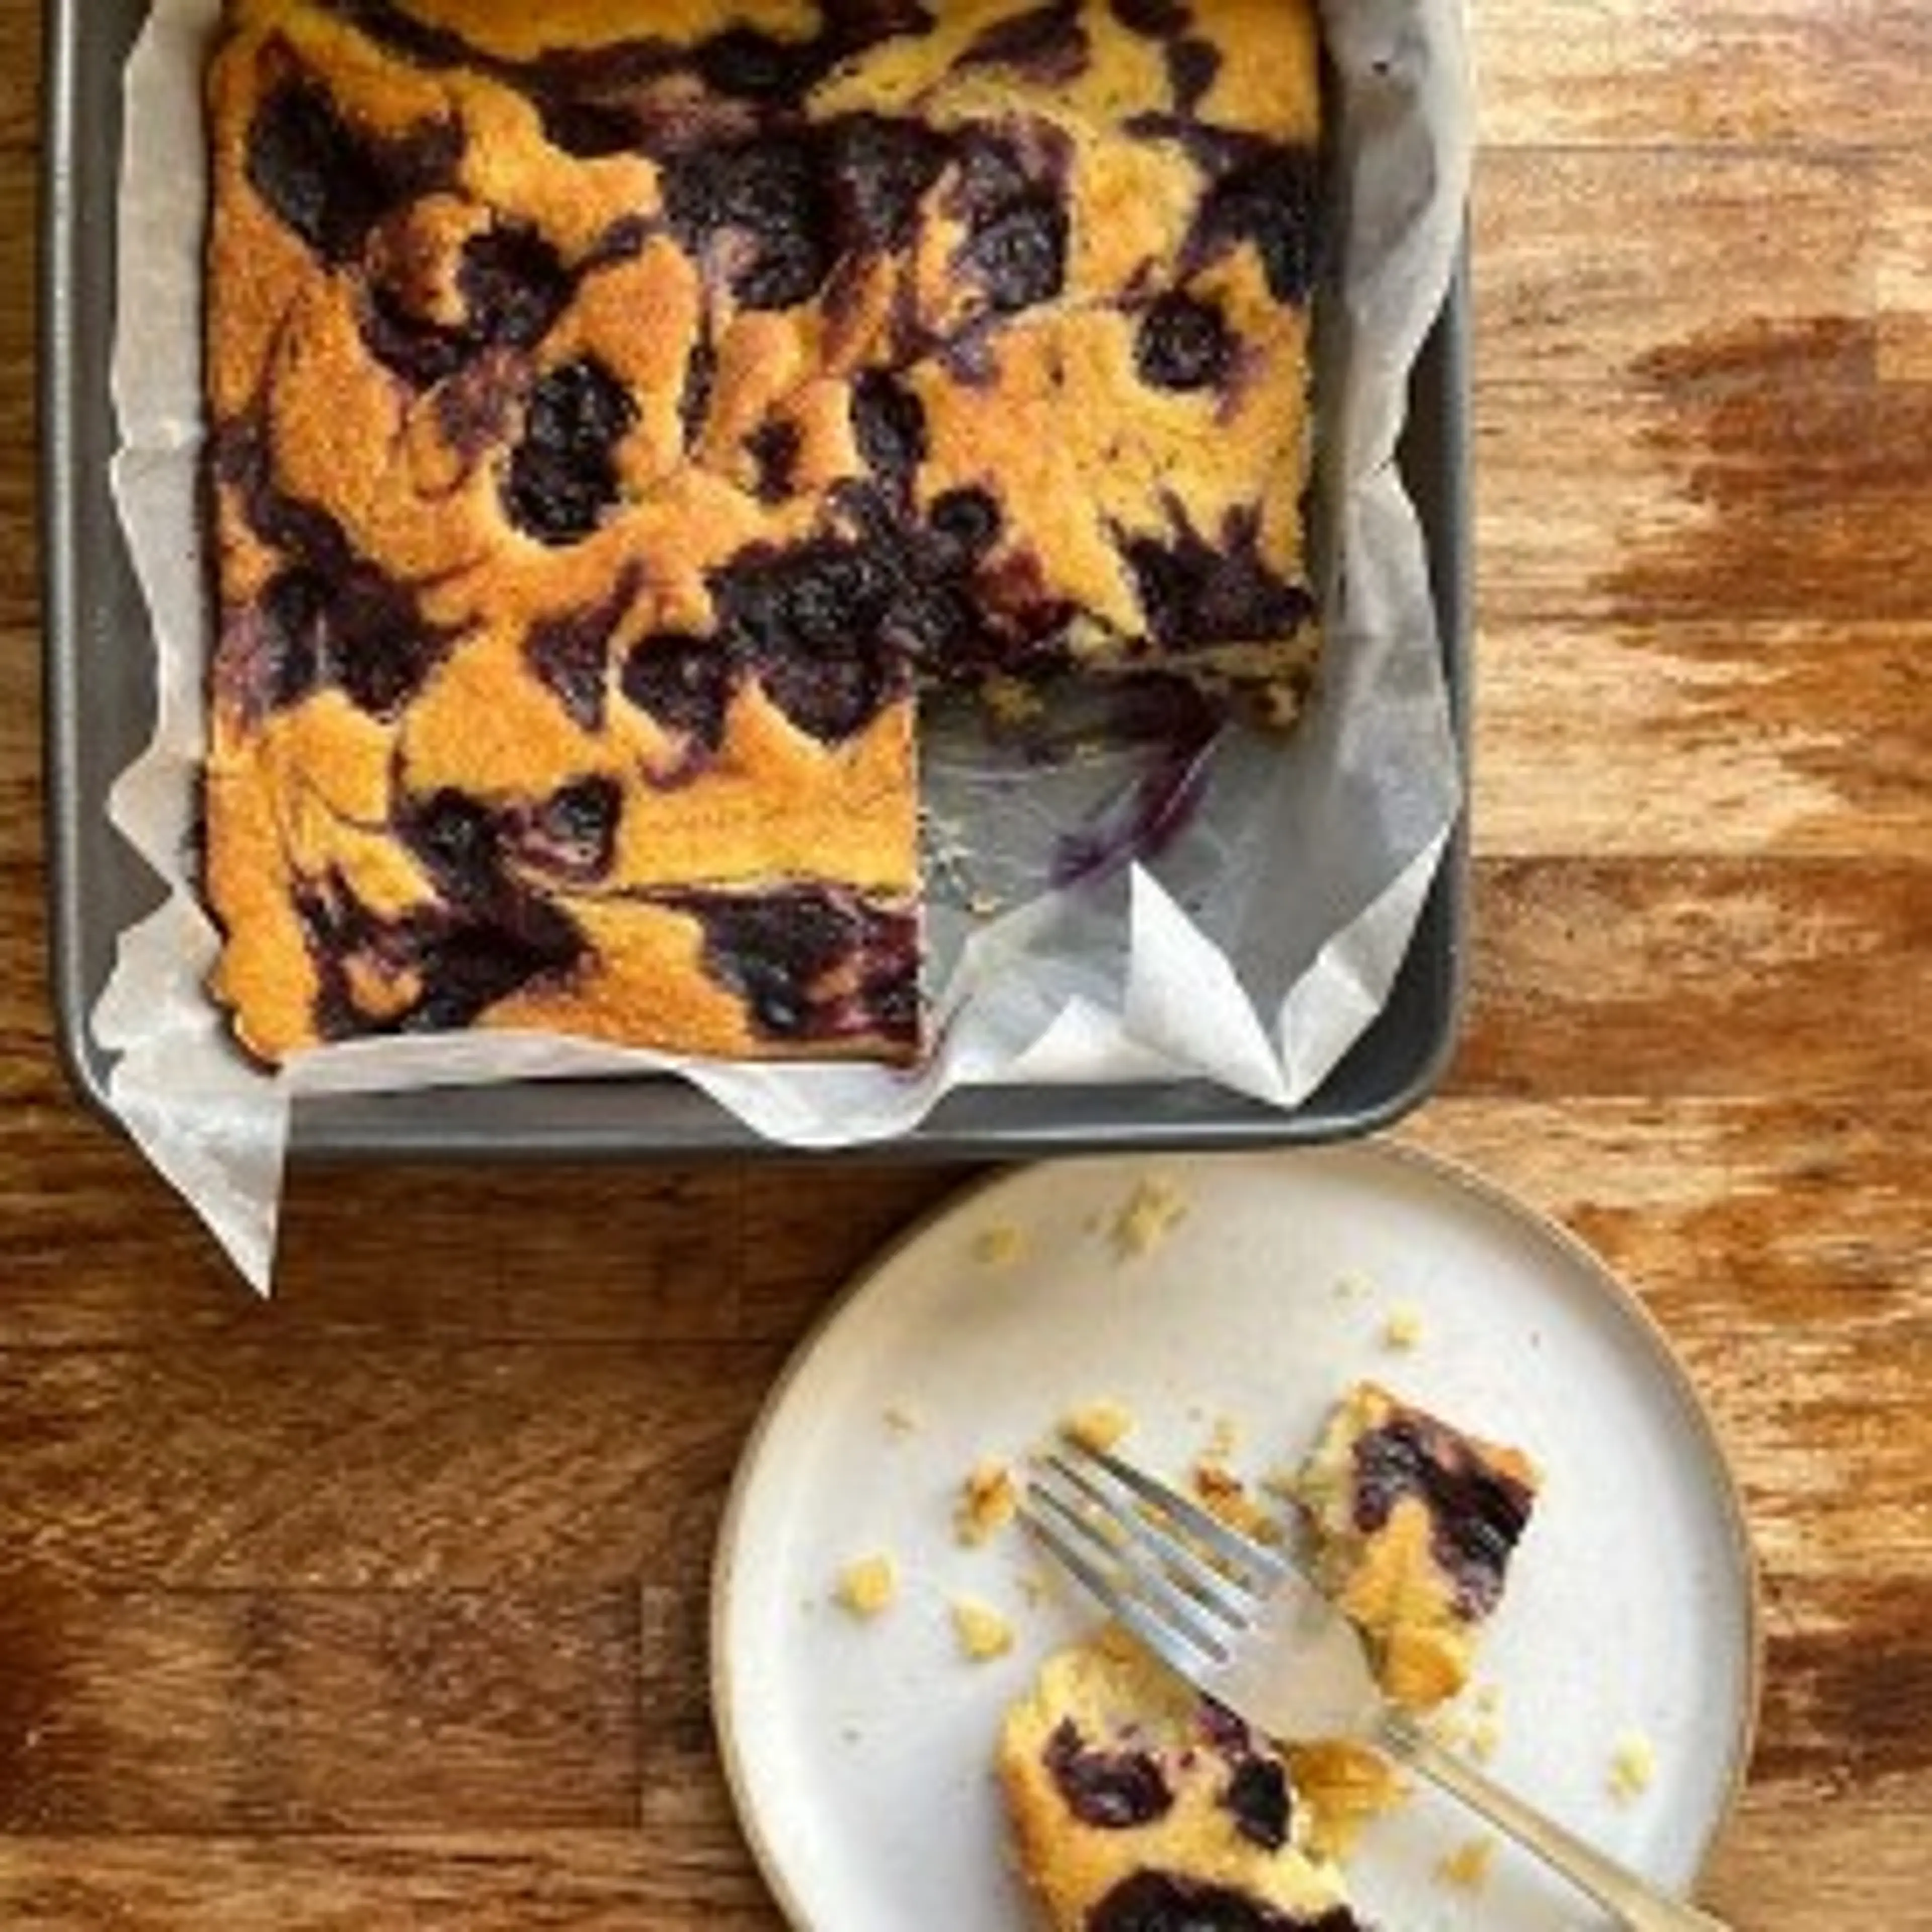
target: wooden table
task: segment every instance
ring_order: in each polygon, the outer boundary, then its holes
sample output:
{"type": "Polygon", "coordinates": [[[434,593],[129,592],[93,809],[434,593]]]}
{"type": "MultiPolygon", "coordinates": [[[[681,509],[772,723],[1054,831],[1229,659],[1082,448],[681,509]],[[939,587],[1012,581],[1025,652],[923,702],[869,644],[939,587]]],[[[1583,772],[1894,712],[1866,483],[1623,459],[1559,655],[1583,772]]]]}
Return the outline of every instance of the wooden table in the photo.
{"type": "MultiPolygon", "coordinates": [[[[1477,218],[1480,614],[1474,976],[1466,1045],[1441,1095],[1400,1131],[1473,1163],[1582,1232],[1641,1291],[1695,1373],[1736,1454],[1768,1589],[1766,1702],[1751,1784],[1709,1873],[1709,1900],[1753,1932],[1932,1924],[1932,10],[1896,0],[1478,0],[1484,136],[1477,218]]],[[[44,983],[33,503],[34,8],[0,0],[0,1922],[16,1928],[765,1928],[778,1923],[739,1839],[713,1756],[704,1697],[705,1551],[746,1426],[779,1362],[844,1274],[962,1174],[884,1168],[297,1173],[279,1299],[256,1306],[163,1185],[69,1100],[52,1051],[44,983]]]]}

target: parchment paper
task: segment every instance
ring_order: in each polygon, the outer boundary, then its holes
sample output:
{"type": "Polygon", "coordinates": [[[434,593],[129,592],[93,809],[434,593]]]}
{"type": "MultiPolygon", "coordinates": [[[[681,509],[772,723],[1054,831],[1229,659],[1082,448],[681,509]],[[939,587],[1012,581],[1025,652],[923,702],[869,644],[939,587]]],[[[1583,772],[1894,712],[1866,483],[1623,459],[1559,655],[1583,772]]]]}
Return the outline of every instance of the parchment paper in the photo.
{"type": "Polygon", "coordinates": [[[200,296],[206,170],[200,85],[220,0],[158,0],[127,70],[113,390],[122,442],[112,480],[154,628],[124,646],[157,653],[160,702],[154,740],[114,788],[110,816],[170,888],[163,908],[124,934],[93,1026],[115,1063],[110,1098],[146,1156],[198,1210],[252,1285],[270,1285],[284,1154],[298,1095],[554,1076],[668,1072],[694,1082],[764,1137],[802,1147],[847,1145],[902,1134],[956,1086],[1202,1076],[1282,1109],[1303,1102],[1382,1008],[1460,808],[1461,783],[1420,528],[1394,463],[1411,367],[1451,278],[1467,194],[1470,112],[1461,10],[1450,0],[1324,0],[1326,41],[1339,79],[1343,274],[1319,328],[1318,516],[1327,649],[1316,704],[1286,741],[1230,729],[1208,754],[1199,802],[1157,858],[1069,890],[1042,886],[1069,827],[1117,810],[1144,751],[1085,759],[1050,777],[942,731],[928,752],[926,784],[939,1048],[914,1073],[837,1064],[748,1066],[686,1062],[550,1037],[484,1034],[358,1042],[319,1049],[272,1077],[245,1064],[204,989],[218,940],[193,891],[188,854],[206,723],[202,678],[210,619],[201,556],[196,474],[202,433],[200,296]]]}

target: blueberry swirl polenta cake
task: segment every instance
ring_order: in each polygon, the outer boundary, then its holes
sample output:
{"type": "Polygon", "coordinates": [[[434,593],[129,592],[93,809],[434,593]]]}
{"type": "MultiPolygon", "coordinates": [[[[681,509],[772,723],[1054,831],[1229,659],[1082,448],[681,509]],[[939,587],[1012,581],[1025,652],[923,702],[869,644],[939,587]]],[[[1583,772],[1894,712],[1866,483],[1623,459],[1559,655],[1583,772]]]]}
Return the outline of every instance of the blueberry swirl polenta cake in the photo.
{"type": "Polygon", "coordinates": [[[1442,1703],[1466,1687],[1480,1629],[1501,1602],[1514,1554],[1532,1519],[1542,1479],[1534,1462],[1520,1448],[1474,1436],[1369,1381],[1352,1386],[1336,1406],[1297,1483],[1316,1573],[1325,1590],[1369,1640],[1378,1678],[1390,1697],[1416,1710],[1442,1703]]]}
{"type": "Polygon", "coordinates": [[[1309,297],[1316,245],[1318,57],[1307,0],[231,0],[208,76],[214,183],[207,275],[208,460],[218,611],[205,790],[206,894],[224,936],[214,992],[260,1058],[353,1036],[479,1026],[528,1028],[710,1054],[917,1057],[922,1049],[916,695],[942,684],[1153,675],[1285,720],[1305,687],[1318,646],[1302,548],[1309,297]]]}

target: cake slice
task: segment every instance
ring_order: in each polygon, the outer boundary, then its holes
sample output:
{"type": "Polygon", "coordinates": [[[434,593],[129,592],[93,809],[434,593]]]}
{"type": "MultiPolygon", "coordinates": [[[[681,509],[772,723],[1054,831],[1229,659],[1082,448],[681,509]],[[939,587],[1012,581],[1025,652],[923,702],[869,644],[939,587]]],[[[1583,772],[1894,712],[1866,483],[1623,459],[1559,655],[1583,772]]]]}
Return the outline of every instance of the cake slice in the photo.
{"type": "Polygon", "coordinates": [[[1030,1693],[1010,1709],[1000,1738],[998,1761],[1022,1874],[1046,1924],[1058,1932],[1174,1932],[1210,1926],[1218,1932],[1355,1932],[1358,1926],[1337,1868],[1308,1850],[1306,1825],[1286,1758],[1226,1709],[1196,1695],[1122,1634],[1113,1631],[1048,1658],[1030,1693]]]}
{"type": "Polygon", "coordinates": [[[1540,1479],[1533,1462],[1519,1449],[1479,1438],[1366,1381],[1350,1389],[1336,1406],[1297,1482],[1311,1534],[1311,1552],[1322,1587],[1369,1640],[1378,1678],[1390,1696],[1415,1709],[1433,1706],[1456,1694],[1468,1682],[1477,1633],[1501,1600],[1513,1554],[1529,1522],[1540,1479]]]}

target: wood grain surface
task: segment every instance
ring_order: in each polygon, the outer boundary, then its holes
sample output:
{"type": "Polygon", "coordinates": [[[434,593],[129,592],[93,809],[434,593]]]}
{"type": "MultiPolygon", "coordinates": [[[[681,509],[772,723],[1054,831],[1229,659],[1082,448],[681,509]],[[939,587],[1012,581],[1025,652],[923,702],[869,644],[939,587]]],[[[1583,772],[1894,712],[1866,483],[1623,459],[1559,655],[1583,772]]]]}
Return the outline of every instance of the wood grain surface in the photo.
{"type": "MultiPolygon", "coordinates": [[[[1744,1489],[1767,1588],[1766,1701],[1750,1782],[1708,1873],[1707,1900],[1750,1932],[1932,1924],[1932,9],[1898,0],[1476,0],[1483,137],[1476,205],[1479,620],[1474,978],[1464,1046],[1440,1094],[1398,1131],[1478,1166],[1593,1241],[1665,1324],[1714,1411],[1744,1489]]],[[[0,1924],[28,1928],[620,1928],[759,1932],[780,1924],[740,1839],[713,1753],[704,1692],[706,1557],[734,1458],[777,1366],[850,1269],[967,1176],[916,1166],[296,1172],[278,1298],[255,1304],[163,1184],[69,1099],[53,1053],[45,988],[34,473],[37,9],[0,2],[0,1924]]]]}

